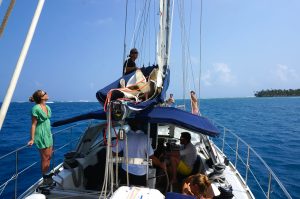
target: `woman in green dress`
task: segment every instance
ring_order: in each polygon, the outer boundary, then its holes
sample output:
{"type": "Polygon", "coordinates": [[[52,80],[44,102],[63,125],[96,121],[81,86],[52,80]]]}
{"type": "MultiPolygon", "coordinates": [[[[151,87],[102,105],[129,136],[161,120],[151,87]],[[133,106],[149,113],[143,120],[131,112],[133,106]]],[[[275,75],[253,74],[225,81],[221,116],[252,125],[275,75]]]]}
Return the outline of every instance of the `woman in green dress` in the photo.
{"type": "Polygon", "coordinates": [[[50,167],[50,163],[52,152],[53,141],[52,137],[50,121],[49,119],[51,116],[51,111],[50,107],[46,104],[47,99],[48,101],[48,96],[46,92],[41,90],[36,90],[33,94],[29,99],[29,101],[37,103],[36,104],[32,109],[31,116],[32,120],[31,131],[30,133],[31,137],[30,141],[28,143],[29,146],[36,145],[40,152],[41,158],[41,168],[43,176],[44,177],[48,171],[49,167],[50,167]]]}

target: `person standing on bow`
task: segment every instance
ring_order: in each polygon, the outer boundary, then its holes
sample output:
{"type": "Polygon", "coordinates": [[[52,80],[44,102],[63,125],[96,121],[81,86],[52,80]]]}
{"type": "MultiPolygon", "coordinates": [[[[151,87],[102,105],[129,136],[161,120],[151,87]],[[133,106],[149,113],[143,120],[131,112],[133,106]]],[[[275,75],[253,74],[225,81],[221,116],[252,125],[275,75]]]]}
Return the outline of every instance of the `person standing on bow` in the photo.
{"type": "Polygon", "coordinates": [[[139,68],[136,65],[135,61],[138,57],[138,52],[136,48],[132,48],[130,51],[129,58],[124,62],[123,69],[123,75],[126,75],[133,72],[137,70],[139,68]]]}
{"type": "Polygon", "coordinates": [[[38,90],[33,93],[33,94],[29,99],[30,102],[33,102],[37,103],[33,106],[31,113],[32,122],[31,129],[30,133],[31,137],[30,141],[28,143],[29,146],[36,145],[40,152],[41,160],[41,168],[44,179],[46,177],[45,176],[48,171],[50,166],[50,162],[52,154],[53,138],[52,139],[51,127],[49,118],[51,117],[51,113],[52,113],[50,108],[47,104],[46,106],[46,101],[48,100],[48,96],[46,92],[42,90],[38,90]]]}
{"type": "Polygon", "coordinates": [[[198,101],[197,97],[194,91],[192,91],[190,92],[191,102],[191,106],[192,114],[199,115],[201,115],[199,110],[198,101]]]}

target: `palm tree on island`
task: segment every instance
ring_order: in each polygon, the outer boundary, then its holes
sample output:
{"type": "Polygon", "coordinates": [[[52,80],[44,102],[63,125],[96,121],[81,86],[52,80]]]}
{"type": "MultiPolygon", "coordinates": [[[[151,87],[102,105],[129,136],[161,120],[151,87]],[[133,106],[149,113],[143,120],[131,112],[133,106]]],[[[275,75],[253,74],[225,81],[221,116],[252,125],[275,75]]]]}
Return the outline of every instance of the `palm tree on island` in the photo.
{"type": "Polygon", "coordinates": [[[254,93],[255,97],[279,97],[296,96],[300,96],[300,89],[287,89],[289,90],[283,89],[272,89],[270,90],[269,89],[265,90],[257,91],[254,93]]]}

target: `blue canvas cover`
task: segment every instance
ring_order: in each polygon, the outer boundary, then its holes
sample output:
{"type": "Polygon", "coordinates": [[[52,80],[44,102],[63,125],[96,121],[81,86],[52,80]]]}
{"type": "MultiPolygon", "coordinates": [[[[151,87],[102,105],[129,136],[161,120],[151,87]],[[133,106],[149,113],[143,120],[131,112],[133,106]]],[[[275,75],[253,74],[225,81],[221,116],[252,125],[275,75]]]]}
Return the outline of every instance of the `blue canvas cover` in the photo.
{"type": "MultiPolygon", "coordinates": [[[[168,68],[165,77],[163,81],[163,87],[161,93],[159,94],[154,98],[153,99],[138,103],[139,104],[132,103],[128,103],[127,106],[133,109],[137,109],[142,110],[153,107],[155,105],[164,102],[169,84],[170,76],[170,72],[168,68]]],[[[108,93],[111,89],[120,88],[120,84],[119,83],[122,78],[127,82],[134,74],[135,73],[130,73],[130,74],[123,76],[115,81],[109,85],[103,88],[96,93],[96,97],[103,107],[106,100],[106,98],[108,93]]],[[[141,70],[145,77],[149,75],[153,69],[158,67],[157,65],[153,65],[153,66],[146,67],[142,67],[141,70]]]]}
{"type": "Polygon", "coordinates": [[[202,133],[203,134],[215,137],[219,135],[218,130],[207,118],[192,114],[192,113],[175,108],[171,107],[155,107],[153,109],[141,112],[139,112],[135,115],[134,119],[145,121],[152,123],[168,123],[176,125],[192,131],[197,131],[202,133]]]}
{"type": "Polygon", "coordinates": [[[90,113],[83,114],[66,119],[57,121],[52,123],[51,125],[52,127],[56,127],[72,123],[84,120],[92,119],[105,120],[106,120],[106,112],[103,111],[105,110],[97,110],[99,111],[88,112],[90,113]]]}
{"type": "MultiPolygon", "coordinates": [[[[215,137],[219,135],[217,128],[206,118],[175,108],[171,107],[155,107],[152,109],[146,109],[148,110],[138,112],[130,118],[127,118],[127,120],[140,120],[144,122],[157,123],[164,123],[173,124],[192,131],[199,132],[203,134],[215,137]]],[[[78,116],[68,119],[60,121],[54,122],[51,126],[55,127],[83,120],[90,119],[95,119],[106,120],[106,114],[103,109],[78,116]]]]}

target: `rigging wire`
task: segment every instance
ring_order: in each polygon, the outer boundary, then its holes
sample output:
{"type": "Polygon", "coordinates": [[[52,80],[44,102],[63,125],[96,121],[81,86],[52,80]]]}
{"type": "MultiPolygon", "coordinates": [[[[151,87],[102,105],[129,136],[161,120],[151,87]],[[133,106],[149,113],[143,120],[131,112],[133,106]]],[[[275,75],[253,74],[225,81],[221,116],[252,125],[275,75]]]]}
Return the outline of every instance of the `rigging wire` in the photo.
{"type": "MultiPolygon", "coordinates": [[[[134,47],[138,48],[140,53],[139,61],[142,63],[150,64],[150,61],[145,61],[146,59],[150,60],[151,54],[151,40],[152,34],[150,26],[151,26],[152,18],[150,11],[152,11],[151,7],[152,5],[152,4],[151,0],[144,0],[142,4],[140,11],[140,14],[138,18],[140,18],[141,19],[136,22],[134,33],[135,37],[133,38],[131,43],[135,43],[134,47]],[[149,31],[148,33],[147,35],[147,31],[149,31]],[[149,40],[149,41],[146,40],[150,39],[149,40]]],[[[154,47],[153,51],[155,56],[156,56],[156,50],[154,47]]],[[[155,3],[154,5],[154,10],[155,8],[155,3]]],[[[154,29],[155,31],[156,33],[156,29],[154,29]]]]}
{"type": "Polygon", "coordinates": [[[137,28],[137,24],[139,20],[140,16],[140,10],[138,14],[138,19],[137,19],[135,24],[132,38],[130,44],[131,47],[134,47],[132,46],[136,47],[136,42],[135,44],[136,40],[136,36],[135,38],[137,28]]]}
{"type": "MultiPolygon", "coordinates": [[[[191,20],[192,14],[192,1],[190,1],[189,12],[188,10],[189,16],[189,23],[188,27],[186,26],[184,17],[186,14],[185,15],[185,11],[184,0],[180,1],[179,2],[178,10],[180,19],[181,35],[182,55],[182,59],[183,81],[183,97],[184,105],[186,105],[186,98],[185,100],[186,94],[186,89],[189,88],[193,87],[192,91],[193,90],[196,91],[199,86],[199,95],[197,96],[200,96],[200,90],[201,70],[201,55],[200,58],[200,68],[199,85],[198,87],[197,84],[197,80],[195,77],[194,68],[192,63],[190,47],[191,30],[192,24],[191,20]]],[[[200,14],[202,19],[202,0],[201,1],[201,12],[200,14]]],[[[200,48],[200,54],[201,52],[201,46],[200,48]]],[[[201,39],[200,37],[200,41],[201,43],[201,39]]]]}
{"type": "Polygon", "coordinates": [[[178,9],[180,25],[181,37],[182,55],[181,54],[182,58],[182,68],[183,80],[182,84],[183,82],[183,103],[185,107],[185,93],[186,87],[185,89],[186,79],[185,60],[184,62],[185,58],[184,53],[185,46],[185,43],[183,41],[183,23],[182,10],[183,12],[182,5],[182,1],[179,1],[178,3],[178,7],[177,7],[178,9]]]}
{"type": "MultiPolygon", "coordinates": [[[[153,18],[154,31],[155,31],[154,35],[157,36],[157,28],[155,24],[156,24],[156,15],[158,14],[154,14],[153,16],[154,20],[153,18]]],[[[158,63],[157,62],[156,58],[157,48],[157,41],[155,41],[155,47],[153,53],[154,51],[154,64],[158,63]]],[[[156,10],[156,6],[155,1],[153,1],[154,7],[153,5],[154,11],[153,13],[157,13],[156,10]]]]}
{"type": "MultiPolygon", "coordinates": [[[[136,17],[136,0],[135,1],[134,6],[135,4],[134,15],[134,24],[136,24],[136,20],[137,22],[136,17]]],[[[135,34],[133,34],[133,38],[135,38],[135,34]]],[[[135,42],[133,46],[137,45],[135,44],[135,42]]]]}
{"type": "Polygon", "coordinates": [[[200,19],[199,21],[200,25],[199,23],[200,28],[199,33],[200,38],[199,49],[200,52],[199,53],[199,81],[198,90],[199,88],[198,93],[198,100],[199,106],[198,104],[199,113],[201,113],[200,108],[201,107],[200,104],[200,100],[201,92],[200,94],[201,88],[200,89],[201,84],[200,86],[201,81],[202,63],[201,65],[202,61],[202,12],[203,4],[202,0],[200,0],[200,19]]]}
{"type": "MultiPolygon", "coordinates": [[[[148,33],[148,66],[150,66],[150,58],[149,60],[150,56],[150,47],[151,43],[150,45],[151,32],[149,27],[148,33]]],[[[148,19],[149,21],[148,22],[149,26],[148,27],[150,26],[151,22],[151,18],[149,16],[148,19]]]]}
{"type": "Polygon", "coordinates": [[[181,34],[182,56],[182,60],[183,78],[183,96],[184,106],[186,102],[185,96],[186,94],[186,89],[191,87],[191,82],[193,83],[194,89],[194,91],[196,87],[195,80],[192,63],[190,53],[190,36],[191,35],[186,32],[190,33],[191,25],[191,10],[192,6],[190,6],[190,10],[189,11],[190,15],[189,20],[190,18],[188,29],[190,30],[188,32],[186,26],[185,21],[185,10],[184,1],[179,1],[178,11],[179,13],[180,18],[181,34]],[[189,79],[190,73],[192,77],[190,83],[190,77],[189,79]],[[188,70],[189,68],[190,66],[190,71],[188,70]],[[188,88],[187,86],[188,83],[188,88]]]}
{"type": "MultiPolygon", "coordinates": [[[[191,25],[192,8],[192,0],[190,2],[190,9],[188,13],[189,13],[189,17],[188,36],[187,35],[185,26],[184,25],[185,36],[185,40],[187,48],[186,53],[186,63],[187,67],[190,66],[190,72],[192,77],[192,81],[194,89],[195,90],[196,90],[196,86],[195,82],[194,71],[191,59],[190,50],[190,41],[191,25]]],[[[187,69],[187,77],[189,77],[189,72],[187,69]]],[[[191,82],[189,82],[189,88],[191,88],[191,82]]]]}
{"type": "MultiPolygon", "coordinates": [[[[192,90],[196,90],[196,86],[195,82],[194,71],[191,59],[190,50],[190,38],[191,28],[191,24],[192,8],[192,0],[190,2],[190,9],[188,13],[189,13],[189,25],[188,30],[189,28],[188,34],[189,32],[187,39],[186,37],[187,47],[187,56],[186,54],[187,60],[187,66],[190,66],[191,69],[192,81],[194,89],[192,90]]],[[[189,87],[190,88],[191,88],[190,84],[189,87]]]]}
{"type": "MultiPolygon", "coordinates": [[[[124,45],[123,58],[122,67],[124,62],[125,62],[126,56],[126,43],[127,29],[127,19],[128,5],[128,0],[126,0],[126,5],[125,18],[125,22],[124,26],[125,24],[124,30],[125,28],[124,39],[124,45]]],[[[122,71],[122,76],[124,72],[125,71],[122,71]]]]}
{"type": "MultiPolygon", "coordinates": [[[[141,45],[140,45],[143,52],[144,47],[144,43],[145,33],[147,29],[148,25],[148,21],[150,9],[150,1],[146,0],[145,3],[146,1],[145,6],[145,14],[143,20],[143,31],[141,41],[141,45]]],[[[142,60],[144,64],[145,53],[143,53],[143,58],[142,60]]]]}
{"type": "MultiPolygon", "coordinates": [[[[137,35],[141,35],[140,34],[142,27],[141,27],[143,23],[142,24],[142,19],[146,18],[144,17],[145,13],[146,5],[147,0],[146,0],[144,4],[142,12],[141,19],[139,23],[137,31],[137,35]]],[[[134,40],[135,45],[136,44],[138,39],[139,39],[139,36],[136,36],[134,40]]]]}

